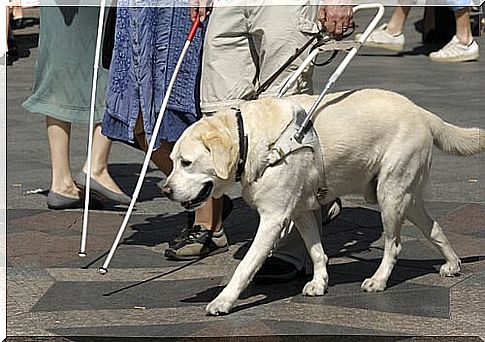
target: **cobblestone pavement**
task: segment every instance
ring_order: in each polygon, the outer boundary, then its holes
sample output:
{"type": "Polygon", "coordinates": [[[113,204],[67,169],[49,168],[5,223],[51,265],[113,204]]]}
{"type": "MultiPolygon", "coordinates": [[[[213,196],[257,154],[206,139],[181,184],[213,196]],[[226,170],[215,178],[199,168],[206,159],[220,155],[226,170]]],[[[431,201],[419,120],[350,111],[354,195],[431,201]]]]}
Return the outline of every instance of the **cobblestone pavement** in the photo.
{"type": "MultiPolygon", "coordinates": [[[[231,244],[229,252],[191,263],[167,261],[162,254],[168,243],[185,223],[186,217],[177,205],[170,203],[160,195],[157,185],[164,177],[155,169],[150,169],[141,199],[106,276],[99,275],[97,269],[102,263],[123,217],[124,208],[110,206],[90,214],[88,257],[81,259],[77,256],[82,220],[82,211],[48,211],[45,205],[45,192],[30,194],[31,190],[49,187],[49,159],[42,116],[28,113],[19,106],[31,90],[36,52],[36,27],[16,32],[26,55],[8,69],[8,212],[8,265],[7,329],[10,336],[41,335],[86,336],[252,336],[279,335],[365,335],[398,336],[421,335],[485,336],[484,276],[485,272],[485,205],[483,193],[484,156],[461,158],[452,157],[435,150],[431,180],[427,190],[427,206],[440,223],[463,263],[462,275],[452,278],[441,278],[437,272],[443,260],[414,226],[407,222],[403,230],[403,249],[387,290],[379,295],[360,292],[360,283],[374,272],[382,256],[381,223],[377,208],[366,205],[359,197],[345,197],[343,214],[325,229],[324,245],[330,257],[330,285],[328,294],[320,298],[305,298],[300,295],[305,279],[299,279],[288,284],[261,286],[251,285],[238,302],[233,313],[223,317],[207,317],[204,312],[205,305],[218,294],[249,246],[258,224],[257,214],[245,205],[236,186],[230,192],[236,208],[224,224],[231,244]]],[[[413,9],[406,33],[406,52],[397,54],[364,48],[338,82],[337,89],[375,87],[396,90],[450,122],[465,126],[485,126],[483,120],[484,101],[478,78],[483,75],[483,62],[456,64],[434,64],[426,58],[427,46],[423,46],[411,23],[419,19],[422,11],[413,9]]],[[[133,190],[143,157],[139,152],[121,144],[115,144],[111,159],[111,172],[127,193],[133,190]]],[[[77,126],[73,133],[72,166],[79,169],[85,154],[86,128],[77,126]]],[[[315,84],[322,86],[335,65],[318,70],[315,84]]],[[[480,37],[479,44],[484,47],[485,40],[480,37]]]]}

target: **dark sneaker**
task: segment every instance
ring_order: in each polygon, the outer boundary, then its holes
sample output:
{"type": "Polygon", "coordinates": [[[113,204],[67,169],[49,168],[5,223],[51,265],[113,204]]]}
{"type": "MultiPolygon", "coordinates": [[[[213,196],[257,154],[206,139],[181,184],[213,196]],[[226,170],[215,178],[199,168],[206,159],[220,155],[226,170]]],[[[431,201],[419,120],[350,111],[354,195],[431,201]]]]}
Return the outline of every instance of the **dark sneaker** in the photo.
{"type": "Polygon", "coordinates": [[[296,278],[299,272],[295,266],[291,263],[276,257],[268,257],[260,269],[256,274],[254,278],[254,282],[258,284],[284,283],[292,280],[296,278]]]}
{"type": "Polygon", "coordinates": [[[178,243],[174,248],[167,248],[165,251],[165,257],[174,260],[193,260],[227,251],[228,249],[228,241],[222,228],[219,232],[215,232],[206,229],[199,225],[196,225],[191,228],[191,231],[182,242],[178,243]]]}
{"type": "MultiPolygon", "coordinates": [[[[169,242],[169,247],[175,249],[180,248],[179,244],[183,244],[185,239],[194,231],[197,231],[197,228],[194,229],[194,223],[195,217],[194,212],[189,212],[188,217],[187,226],[181,230],[178,236],[169,242]]],[[[223,223],[232,211],[233,205],[232,201],[229,196],[223,194],[222,200],[223,200],[222,219],[223,223]]]]}

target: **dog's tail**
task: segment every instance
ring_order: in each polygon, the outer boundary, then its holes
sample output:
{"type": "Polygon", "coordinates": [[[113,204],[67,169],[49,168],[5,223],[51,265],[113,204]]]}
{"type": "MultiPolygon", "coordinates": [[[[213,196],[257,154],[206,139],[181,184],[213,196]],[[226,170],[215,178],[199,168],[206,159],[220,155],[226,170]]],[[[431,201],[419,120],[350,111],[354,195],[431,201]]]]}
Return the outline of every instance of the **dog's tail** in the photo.
{"type": "Polygon", "coordinates": [[[454,155],[463,156],[468,156],[480,153],[480,152],[485,150],[485,130],[478,128],[463,128],[447,123],[434,114],[428,112],[427,119],[434,141],[434,145],[444,152],[454,155]]]}

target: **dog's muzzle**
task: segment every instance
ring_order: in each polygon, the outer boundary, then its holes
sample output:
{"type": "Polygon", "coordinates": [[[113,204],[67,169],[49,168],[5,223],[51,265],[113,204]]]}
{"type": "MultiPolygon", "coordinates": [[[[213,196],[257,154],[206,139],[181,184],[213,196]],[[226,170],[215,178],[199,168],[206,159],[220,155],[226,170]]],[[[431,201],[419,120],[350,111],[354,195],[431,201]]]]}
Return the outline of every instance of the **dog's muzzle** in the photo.
{"type": "Polygon", "coordinates": [[[211,194],[214,187],[214,186],[213,182],[209,181],[207,182],[206,182],[201,190],[197,196],[197,197],[190,201],[182,202],[181,203],[182,206],[187,210],[194,210],[207,200],[211,194]]]}

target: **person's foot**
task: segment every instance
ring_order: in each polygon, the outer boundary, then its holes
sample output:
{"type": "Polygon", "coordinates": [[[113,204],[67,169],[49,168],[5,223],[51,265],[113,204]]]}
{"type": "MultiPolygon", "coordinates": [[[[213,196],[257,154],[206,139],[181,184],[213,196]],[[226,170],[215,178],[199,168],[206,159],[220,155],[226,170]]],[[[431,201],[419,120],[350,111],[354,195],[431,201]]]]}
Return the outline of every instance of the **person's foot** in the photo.
{"type": "MultiPolygon", "coordinates": [[[[93,169],[92,172],[92,178],[104,187],[109,190],[115,193],[120,194],[124,194],[124,193],[120,188],[118,185],[111,176],[108,170],[109,169],[104,169],[96,173],[93,169]]],[[[83,174],[86,175],[86,170],[83,169],[83,174]]]]}
{"type": "Polygon", "coordinates": [[[28,27],[33,26],[40,23],[38,18],[17,18],[15,19],[11,19],[10,23],[12,30],[19,30],[28,27]]]}
{"type": "MultiPolygon", "coordinates": [[[[400,52],[404,50],[405,40],[403,33],[395,34],[391,34],[386,31],[387,27],[387,24],[383,24],[383,25],[373,31],[369,36],[365,42],[363,46],[379,48],[400,52]]],[[[356,34],[354,39],[358,40],[363,34],[356,34]]]]}
{"type": "Polygon", "coordinates": [[[11,65],[20,58],[18,46],[14,43],[9,41],[9,48],[6,54],[6,65],[9,66],[11,65]]]}
{"type": "Polygon", "coordinates": [[[50,190],[47,196],[47,205],[49,209],[57,210],[70,209],[75,209],[82,208],[83,204],[82,200],[79,196],[75,197],[61,194],[50,190]]]}
{"type": "Polygon", "coordinates": [[[64,197],[74,199],[80,199],[82,198],[81,193],[79,189],[74,183],[74,182],[66,180],[67,181],[63,182],[52,183],[50,190],[50,193],[53,193],[58,194],[64,197]]]}
{"type": "Polygon", "coordinates": [[[262,266],[258,271],[254,277],[254,282],[258,284],[283,283],[291,281],[297,277],[299,273],[295,265],[291,263],[276,257],[268,257],[262,266]]]}
{"type": "Polygon", "coordinates": [[[196,260],[211,255],[217,254],[228,250],[228,241],[223,229],[216,232],[214,232],[200,225],[194,225],[187,236],[180,242],[172,247],[167,248],[165,251],[165,257],[174,260],[196,260]]]}
{"type": "Polygon", "coordinates": [[[474,41],[467,45],[461,43],[455,35],[451,41],[439,50],[430,54],[429,57],[431,61],[438,62],[462,62],[478,60],[479,58],[479,48],[478,44],[474,41]]]}
{"type": "MultiPolygon", "coordinates": [[[[187,226],[181,230],[178,236],[169,242],[169,247],[173,249],[178,249],[179,244],[184,244],[184,240],[192,233],[192,231],[199,229],[197,228],[193,228],[197,225],[194,225],[195,217],[194,212],[188,212],[188,219],[187,226]]],[[[223,199],[222,216],[222,221],[223,223],[232,211],[233,205],[232,201],[229,196],[223,194],[222,201],[223,199]]]]}
{"type": "MultiPolygon", "coordinates": [[[[131,200],[130,196],[126,195],[118,186],[111,177],[107,171],[101,173],[93,174],[91,180],[91,191],[96,195],[102,198],[118,203],[127,205],[130,204],[131,200]]],[[[84,191],[86,187],[86,173],[82,170],[75,178],[75,182],[78,187],[84,191]]]]}
{"type": "MultiPolygon", "coordinates": [[[[74,185],[70,188],[62,189],[65,191],[57,192],[51,189],[48,194],[46,203],[48,208],[54,210],[75,209],[84,208],[84,197],[81,196],[78,189],[74,185]]],[[[92,209],[102,209],[103,205],[97,198],[93,197],[90,201],[89,208],[92,209]]]]}

